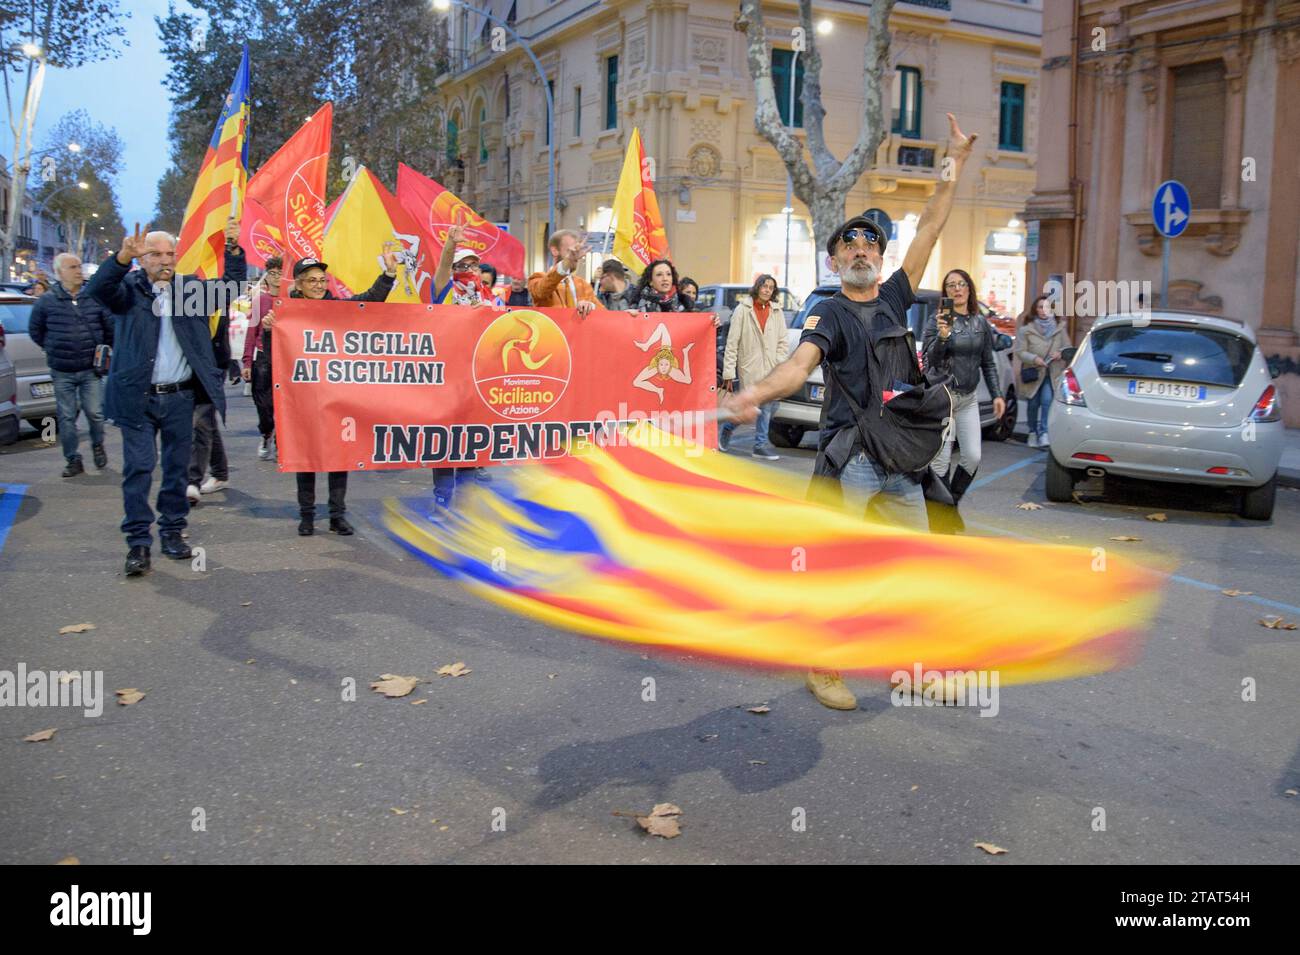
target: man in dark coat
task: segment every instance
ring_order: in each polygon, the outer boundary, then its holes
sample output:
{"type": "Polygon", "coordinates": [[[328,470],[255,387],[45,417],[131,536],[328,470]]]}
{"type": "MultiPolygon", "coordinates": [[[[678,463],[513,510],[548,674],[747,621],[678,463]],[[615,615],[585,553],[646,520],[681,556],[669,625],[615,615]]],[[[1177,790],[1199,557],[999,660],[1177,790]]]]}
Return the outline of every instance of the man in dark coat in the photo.
{"type": "Polygon", "coordinates": [[[68,478],[84,473],[77,431],[77,420],[80,412],[84,412],[88,422],[95,466],[102,471],[108,464],[104,441],[103,383],[94,369],[95,352],[100,345],[111,345],[113,341],[113,317],[102,304],[91,296],[82,294],[84,280],[80,258],[71,253],[63,253],[55,258],[54,267],[58,281],[33,306],[29,323],[31,340],[45,351],[53,382],[57,404],[58,431],[66,464],[61,476],[68,478]]]}
{"type": "Polygon", "coordinates": [[[225,229],[225,270],[221,281],[176,275],[176,238],[165,232],[142,232],[137,222],[134,233],[125,237],[120,252],[105,261],[88,284],[88,291],[116,316],[114,356],[106,390],[105,413],[122,431],[124,453],[123,488],[125,515],[122,525],[129,548],[124,573],[133,577],[150,569],[151,526],[155,517],[148,500],[161,437],[162,480],[157,500],[161,552],[174,559],[190,559],[192,551],[182,538],[190,508],[185,493],[193,430],[194,402],[210,401],[225,418],[224,369],[216,365],[208,317],[237,298],[247,273],[246,257],[238,244],[239,222],[232,218],[225,229]],[[140,270],[131,271],[132,259],[139,259],[140,270]]]}

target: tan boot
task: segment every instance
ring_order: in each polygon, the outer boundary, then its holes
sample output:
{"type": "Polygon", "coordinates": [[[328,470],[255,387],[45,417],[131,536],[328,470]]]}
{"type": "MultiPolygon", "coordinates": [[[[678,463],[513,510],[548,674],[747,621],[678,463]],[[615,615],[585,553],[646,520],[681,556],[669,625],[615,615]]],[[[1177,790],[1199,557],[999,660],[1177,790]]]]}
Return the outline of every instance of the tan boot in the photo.
{"type": "Polygon", "coordinates": [[[806,685],[820,703],[830,708],[840,710],[853,710],[857,708],[857,700],[844,683],[836,671],[809,670],[806,679],[806,685]]]}

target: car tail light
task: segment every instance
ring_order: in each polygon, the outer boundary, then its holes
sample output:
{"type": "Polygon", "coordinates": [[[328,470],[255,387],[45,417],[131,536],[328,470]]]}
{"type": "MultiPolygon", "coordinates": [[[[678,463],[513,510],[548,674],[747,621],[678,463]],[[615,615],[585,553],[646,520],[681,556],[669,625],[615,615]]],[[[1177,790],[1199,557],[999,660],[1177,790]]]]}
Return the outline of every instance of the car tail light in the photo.
{"type": "Polygon", "coordinates": [[[1249,416],[1249,420],[1257,422],[1268,422],[1281,420],[1278,408],[1276,387],[1270,383],[1265,389],[1255,404],[1249,416]]]}
{"type": "Polygon", "coordinates": [[[1242,469],[1222,466],[1208,468],[1206,473],[1215,475],[1226,476],[1247,476],[1248,472],[1242,469]]]}
{"type": "Polygon", "coordinates": [[[1072,369],[1067,368],[1062,375],[1059,393],[1059,400],[1067,405],[1086,406],[1083,392],[1072,369]]]}
{"type": "Polygon", "coordinates": [[[1103,463],[1113,463],[1113,459],[1104,454],[1090,453],[1084,453],[1081,452],[1072,454],[1072,458],[1076,459],[1085,460],[1103,463]]]}

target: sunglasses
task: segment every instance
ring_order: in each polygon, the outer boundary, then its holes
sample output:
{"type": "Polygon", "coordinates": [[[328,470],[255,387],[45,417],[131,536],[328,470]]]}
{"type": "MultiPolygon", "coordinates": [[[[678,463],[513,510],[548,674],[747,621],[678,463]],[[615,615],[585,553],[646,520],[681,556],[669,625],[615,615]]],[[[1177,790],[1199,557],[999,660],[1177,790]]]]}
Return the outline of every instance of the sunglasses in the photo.
{"type": "Polygon", "coordinates": [[[868,228],[852,228],[845,231],[841,234],[841,239],[846,245],[851,244],[860,238],[864,239],[868,242],[878,245],[880,244],[880,235],[876,230],[868,228]]]}

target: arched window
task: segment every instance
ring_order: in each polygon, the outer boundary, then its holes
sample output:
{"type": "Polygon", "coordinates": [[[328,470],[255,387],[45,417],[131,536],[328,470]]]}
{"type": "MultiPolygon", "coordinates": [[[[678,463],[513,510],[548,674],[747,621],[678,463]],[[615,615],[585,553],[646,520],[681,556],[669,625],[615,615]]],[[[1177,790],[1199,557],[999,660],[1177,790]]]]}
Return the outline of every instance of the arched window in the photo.
{"type": "Polygon", "coordinates": [[[455,163],[459,155],[459,144],[458,140],[459,124],[454,116],[447,120],[446,151],[447,163],[455,163]]]}
{"type": "Polygon", "coordinates": [[[488,153],[486,137],[486,133],[487,113],[486,106],[481,106],[479,116],[479,158],[480,162],[486,162],[488,159],[488,153]]]}

